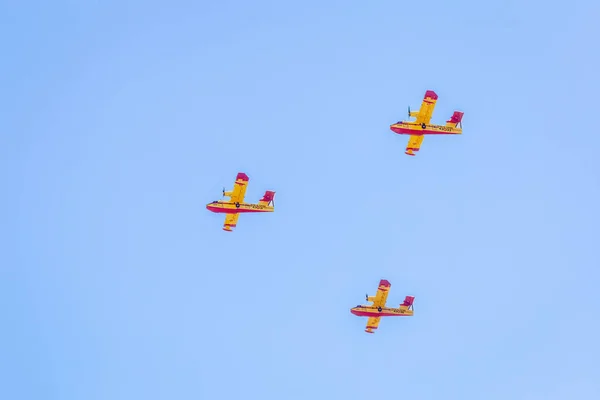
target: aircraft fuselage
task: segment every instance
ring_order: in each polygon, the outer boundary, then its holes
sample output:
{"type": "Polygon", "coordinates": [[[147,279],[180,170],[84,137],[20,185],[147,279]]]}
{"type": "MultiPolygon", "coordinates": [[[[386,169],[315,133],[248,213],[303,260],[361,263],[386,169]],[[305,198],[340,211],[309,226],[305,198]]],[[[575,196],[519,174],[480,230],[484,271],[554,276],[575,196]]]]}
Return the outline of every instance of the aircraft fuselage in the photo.
{"type": "Polygon", "coordinates": [[[421,125],[414,122],[406,122],[402,121],[391,125],[390,128],[392,131],[398,134],[419,135],[462,134],[462,129],[450,127],[443,125],[431,125],[433,124],[425,125],[425,129],[421,125]]]}
{"type": "Polygon", "coordinates": [[[266,205],[260,204],[241,203],[237,203],[222,201],[214,201],[214,202],[207,204],[206,208],[211,212],[220,213],[229,213],[227,214],[244,213],[269,212],[274,212],[274,207],[266,205]]]}
{"type": "Polygon", "coordinates": [[[413,316],[413,311],[408,309],[400,308],[393,308],[383,307],[380,312],[377,307],[371,306],[366,306],[358,306],[351,309],[351,313],[357,316],[366,317],[377,317],[400,316],[413,316]]]}

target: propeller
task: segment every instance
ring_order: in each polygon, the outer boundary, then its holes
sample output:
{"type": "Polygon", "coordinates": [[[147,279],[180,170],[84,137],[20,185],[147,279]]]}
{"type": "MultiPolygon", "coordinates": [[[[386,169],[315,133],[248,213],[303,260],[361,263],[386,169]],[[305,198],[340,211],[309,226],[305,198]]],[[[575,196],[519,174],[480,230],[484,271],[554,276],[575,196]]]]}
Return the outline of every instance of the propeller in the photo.
{"type": "Polygon", "coordinates": [[[223,197],[225,197],[225,187],[223,187],[222,194],[223,197]]]}
{"type": "Polygon", "coordinates": [[[408,116],[410,119],[410,106],[408,106],[408,116]]]}
{"type": "Polygon", "coordinates": [[[369,301],[368,298],[368,294],[366,294],[365,296],[367,303],[369,301]]]}

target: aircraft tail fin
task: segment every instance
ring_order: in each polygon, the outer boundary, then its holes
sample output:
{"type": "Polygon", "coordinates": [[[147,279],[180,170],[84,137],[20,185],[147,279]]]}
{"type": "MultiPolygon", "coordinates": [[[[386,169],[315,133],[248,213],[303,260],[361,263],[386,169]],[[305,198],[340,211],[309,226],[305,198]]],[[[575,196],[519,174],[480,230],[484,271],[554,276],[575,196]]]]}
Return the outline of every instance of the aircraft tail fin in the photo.
{"type": "Polygon", "coordinates": [[[453,114],[447,122],[446,120],[446,126],[449,127],[456,127],[461,123],[464,113],[455,110],[453,114]]]}
{"type": "Polygon", "coordinates": [[[416,296],[406,296],[405,299],[401,305],[400,303],[400,309],[408,310],[412,310],[415,297],[416,296]]]}
{"type": "Polygon", "coordinates": [[[275,192],[273,191],[266,191],[264,195],[260,200],[258,204],[263,205],[270,205],[272,202],[274,207],[274,198],[275,192]]]}

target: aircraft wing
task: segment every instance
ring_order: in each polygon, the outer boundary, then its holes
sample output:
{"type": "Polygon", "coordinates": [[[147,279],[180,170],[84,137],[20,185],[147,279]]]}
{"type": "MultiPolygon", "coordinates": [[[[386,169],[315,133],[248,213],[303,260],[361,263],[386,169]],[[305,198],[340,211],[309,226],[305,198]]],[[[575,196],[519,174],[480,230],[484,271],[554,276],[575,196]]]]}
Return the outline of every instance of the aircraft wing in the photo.
{"type": "Polygon", "coordinates": [[[405,152],[405,154],[413,156],[415,155],[414,152],[418,152],[420,148],[424,138],[424,135],[410,135],[408,143],[405,152]]]}
{"type": "Polygon", "coordinates": [[[230,201],[234,203],[243,203],[245,196],[248,183],[249,179],[245,173],[237,173],[237,175],[233,190],[230,194],[230,201]]]}
{"type": "Polygon", "coordinates": [[[429,124],[438,98],[437,94],[433,91],[427,90],[422,103],[421,107],[416,115],[416,123],[420,125],[421,124],[429,124]]]}
{"type": "Polygon", "coordinates": [[[231,232],[232,228],[236,227],[239,216],[239,213],[234,213],[230,214],[226,214],[223,230],[231,232]]]}
{"type": "Polygon", "coordinates": [[[370,333],[374,333],[373,331],[377,329],[380,322],[381,317],[369,317],[367,323],[366,327],[365,332],[370,333]]]}
{"type": "Polygon", "coordinates": [[[385,306],[391,285],[387,280],[382,279],[379,284],[378,290],[376,296],[372,297],[368,297],[368,301],[372,301],[374,307],[385,307],[385,306]]]}

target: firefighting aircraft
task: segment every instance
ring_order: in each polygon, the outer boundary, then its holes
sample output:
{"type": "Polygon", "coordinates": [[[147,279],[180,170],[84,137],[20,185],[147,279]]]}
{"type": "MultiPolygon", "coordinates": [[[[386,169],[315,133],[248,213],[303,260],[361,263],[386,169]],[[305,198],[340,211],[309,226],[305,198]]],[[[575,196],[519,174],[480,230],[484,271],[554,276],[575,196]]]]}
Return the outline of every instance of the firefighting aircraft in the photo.
{"type": "Polygon", "coordinates": [[[462,134],[462,127],[461,123],[464,112],[455,111],[448,121],[446,121],[446,125],[437,125],[429,124],[438,98],[438,95],[433,90],[427,90],[424,97],[421,107],[418,111],[411,112],[410,107],[408,109],[408,118],[415,117],[416,121],[400,121],[390,126],[390,129],[397,134],[406,134],[410,136],[405,152],[406,155],[415,156],[414,152],[418,152],[424,139],[424,135],[438,135],[442,134],[453,135],[462,134]]]}
{"type": "Polygon", "coordinates": [[[236,227],[238,218],[240,213],[274,212],[274,191],[266,191],[263,196],[257,204],[244,203],[244,199],[249,178],[245,173],[239,172],[236,177],[236,180],[232,191],[226,191],[223,188],[223,197],[230,197],[229,201],[220,200],[209,203],[206,207],[209,211],[217,213],[226,213],[223,230],[231,232],[232,228],[236,227]]]}
{"type": "Polygon", "coordinates": [[[406,296],[404,302],[397,308],[391,308],[385,307],[385,305],[391,285],[389,281],[382,279],[379,284],[378,290],[376,296],[370,296],[366,295],[366,301],[374,303],[371,305],[359,305],[351,309],[351,313],[357,316],[365,317],[369,317],[366,327],[365,332],[370,333],[374,333],[373,331],[378,328],[381,317],[408,316],[413,316],[413,304],[415,297],[413,296],[406,296]]]}

